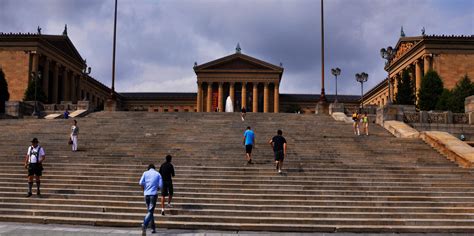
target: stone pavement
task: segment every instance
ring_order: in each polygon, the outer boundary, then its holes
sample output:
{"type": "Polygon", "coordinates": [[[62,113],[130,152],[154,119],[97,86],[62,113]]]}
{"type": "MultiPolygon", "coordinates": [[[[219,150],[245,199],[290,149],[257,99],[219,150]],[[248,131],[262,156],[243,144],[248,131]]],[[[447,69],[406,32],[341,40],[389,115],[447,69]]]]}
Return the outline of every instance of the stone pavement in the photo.
{"type": "MultiPolygon", "coordinates": [[[[34,224],[12,223],[0,223],[0,236],[62,236],[103,235],[115,235],[119,236],[134,235],[141,235],[141,230],[136,228],[112,227],[102,227],[70,225],[46,224],[34,224]]],[[[248,236],[268,236],[272,235],[281,236],[324,236],[328,235],[335,236],[396,236],[467,236],[472,234],[459,234],[451,233],[435,234],[431,233],[427,234],[420,233],[414,234],[399,234],[395,233],[375,234],[349,233],[288,233],[266,232],[238,231],[221,231],[199,230],[164,229],[163,229],[158,229],[156,234],[152,234],[149,231],[147,235],[162,235],[205,236],[237,235],[248,236]]]]}

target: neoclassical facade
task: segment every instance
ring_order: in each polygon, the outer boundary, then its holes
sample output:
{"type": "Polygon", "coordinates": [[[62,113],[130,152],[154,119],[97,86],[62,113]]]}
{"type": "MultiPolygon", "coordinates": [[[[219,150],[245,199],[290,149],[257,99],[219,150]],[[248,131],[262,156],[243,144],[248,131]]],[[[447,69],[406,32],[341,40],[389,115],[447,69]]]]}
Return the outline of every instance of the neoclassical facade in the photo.
{"type": "Polygon", "coordinates": [[[39,28],[37,33],[0,33],[0,66],[4,72],[8,85],[11,101],[22,101],[29,82],[41,75],[43,92],[47,96],[45,103],[52,104],[59,104],[63,102],[77,103],[80,100],[86,100],[91,102],[94,107],[102,107],[109,93],[110,89],[88,75],[85,69],[87,65],[67,35],[67,29],[66,27],[62,35],[43,35],[39,28]]]}
{"type": "Polygon", "coordinates": [[[228,96],[231,98],[235,110],[238,111],[244,106],[248,112],[271,112],[278,113],[280,104],[279,97],[279,88],[284,68],[257,59],[241,53],[239,46],[235,53],[219,59],[199,65],[195,64],[194,69],[197,76],[197,96],[196,107],[198,112],[212,112],[214,111],[225,112],[225,102],[228,96]]]}
{"type": "Polygon", "coordinates": [[[408,70],[411,78],[414,82],[416,95],[418,93],[423,76],[430,70],[436,71],[443,81],[445,88],[452,89],[460,78],[467,74],[474,82],[474,35],[468,36],[449,36],[424,35],[413,37],[406,37],[402,36],[396,44],[394,57],[386,64],[385,69],[388,73],[388,77],[366,93],[364,95],[364,105],[377,105],[382,106],[386,104],[390,95],[394,99],[398,90],[396,80],[402,76],[403,71],[408,70]]]}

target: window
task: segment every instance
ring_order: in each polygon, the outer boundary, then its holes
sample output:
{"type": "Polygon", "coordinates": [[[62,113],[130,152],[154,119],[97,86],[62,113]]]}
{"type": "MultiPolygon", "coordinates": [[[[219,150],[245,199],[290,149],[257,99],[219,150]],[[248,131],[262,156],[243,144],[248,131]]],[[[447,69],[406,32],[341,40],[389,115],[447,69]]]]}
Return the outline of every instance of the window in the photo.
{"type": "Polygon", "coordinates": [[[164,109],[164,112],[168,112],[168,109],[164,109]]]}
{"type": "Polygon", "coordinates": [[[174,112],[179,112],[179,109],[174,109],[174,112]]]}

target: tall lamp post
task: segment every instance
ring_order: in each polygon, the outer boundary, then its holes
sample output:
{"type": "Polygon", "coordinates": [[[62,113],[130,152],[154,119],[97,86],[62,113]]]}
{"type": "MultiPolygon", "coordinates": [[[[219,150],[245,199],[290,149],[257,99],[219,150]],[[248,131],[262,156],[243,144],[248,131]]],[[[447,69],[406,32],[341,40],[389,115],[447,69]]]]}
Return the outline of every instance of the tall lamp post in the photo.
{"type": "Polygon", "coordinates": [[[38,72],[36,75],[33,71],[31,74],[33,79],[35,83],[34,98],[35,102],[34,103],[34,110],[32,115],[34,116],[38,116],[39,115],[37,107],[37,83],[39,78],[41,78],[41,71],[38,71],[38,72]]]}
{"type": "Polygon", "coordinates": [[[367,82],[368,78],[368,74],[364,72],[360,73],[358,73],[355,75],[356,79],[356,81],[360,83],[361,85],[361,107],[363,110],[363,83],[367,82]]]}
{"type": "Polygon", "coordinates": [[[338,101],[337,83],[337,76],[339,76],[341,72],[341,70],[342,69],[338,68],[333,69],[335,68],[331,69],[331,73],[335,76],[336,87],[335,85],[336,91],[336,95],[335,102],[333,103],[337,103],[338,101]]]}
{"type": "MultiPolygon", "coordinates": [[[[395,55],[395,50],[390,46],[386,48],[387,49],[383,48],[380,51],[380,53],[382,58],[387,60],[385,64],[385,67],[387,67],[395,55]]],[[[387,100],[387,104],[392,104],[391,84],[390,80],[390,76],[388,73],[387,81],[388,85],[389,99],[387,100]]],[[[387,72],[389,72],[388,69],[387,72]]]]}

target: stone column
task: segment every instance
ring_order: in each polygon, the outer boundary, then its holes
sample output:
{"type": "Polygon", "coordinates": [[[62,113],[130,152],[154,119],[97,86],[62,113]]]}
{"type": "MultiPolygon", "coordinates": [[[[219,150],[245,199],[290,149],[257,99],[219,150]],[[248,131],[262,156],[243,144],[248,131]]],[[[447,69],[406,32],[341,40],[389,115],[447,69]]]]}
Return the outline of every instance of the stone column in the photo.
{"type": "Polygon", "coordinates": [[[197,112],[202,112],[202,84],[201,82],[197,82],[198,89],[197,90],[197,102],[196,106],[197,112]]]}
{"type": "Polygon", "coordinates": [[[223,82],[219,82],[218,85],[218,110],[219,112],[223,112],[224,111],[223,107],[224,109],[223,102],[223,82]]]}
{"type": "Polygon", "coordinates": [[[430,55],[426,55],[423,57],[424,61],[424,74],[426,75],[427,72],[431,69],[432,69],[431,62],[431,57],[430,55]]]}
{"type": "Polygon", "coordinates": [[[58,104],[59,102],[58,89],[59,91],[58,84],[59,69],[59,65],[56,61],[53,66],[53,71],[52,84],[53,82],[52,89],[52,102],[58,104]]]}
{"type": "MultiPolygon", "coordinates": [[[[229,97],[230,95],[232,102],[233,107],[235,103],[235,101],[234,103],[235,91],[234,82],[231,82],[229,88],[229,97]]],[[[234,112],[236,110],[235,106],[234,108],[234,112]]]]}
{"type": "MultiPolygon", "coordinates": [[[[416,61],[415,62],[415,96],[418,97],[418,92],[421,86],[421,83],[422,75],[420,61],[418,60],[416,61]]],[[[416,100],[418,100],[417,98],[416,100]]]]}
{"type": "MultiPolygon", "coordinates": [[[[72,103],[78,102],[76,100],[76,75],[72,70],[71,72],[71,78],[70,82],[71,81],[70,83],[71,89],[70,91],[71,95],[70,95],[72,103]]],[[[95,105],[97,105],[96,103],[95,105]]]]}
{"type": "Polygon", "coordinates": [[[47,98],[48,103],[51,102],[51,98],[49,90],[49,85],[50,77],[49,72],[50,60],[47,58],[45,58],[44,64],[44,68],[42,77],[43,85],[42,83],[43,88],[43,92],[44,91],[47,98]]]}
{"type": "Polygon", "coordinates": [[[274,113],[279,113],[279,83],[275,83],[274,86],[274,113]]]}
{"type": "Polygon", "coordinates": [[[254,82],[253,85],[253,101],[252,103],[253,107],[252,105],[253,112],[258,112],[258,82],[254,82]]]}
{"type": "Polygon", "coordinates": [[[66,68],[64,69],[63,86],[63,90],[64,98],[63,96],[64,101],[71,101],[70,96],[70,70],[66,68]]]}
{"type": "Polygon", "coordinates": [[[248,108],[247,107],[247,102],[246,104],[247,99],[246,90],[246,84],[247,84],[246,82],[242,82],[242,89],[241,96],[242,100],[241,98],[241,103],[242,107],[248,108]]]}
{"type": "Polygon", "coordinates": [[[269,91],[268,89],[269,83],[264,83],[264,113],[268,113],[269,107],[269,91]]]}
{"type": "MultiPolygon", "coordinates": [[[[35,78],[34,78],[35,80],[38,72],[39,58],[39,54],[37,53],[33,53],[31,54],[32,58],[32,65],[31,72],[34,73],[35,78]]],[[[33,76],[32,78],[30,74],[29,76],[32,80],[33,78],[33,76]]]]}
{"type": "Polygon", "coordinates": [[[212,82],[208,82],[207,89],[207,106],[206,110],[207,112],[211,112],[212,110],[211,111],[212,107],[211,109],[212,101],[212,82]]]}

